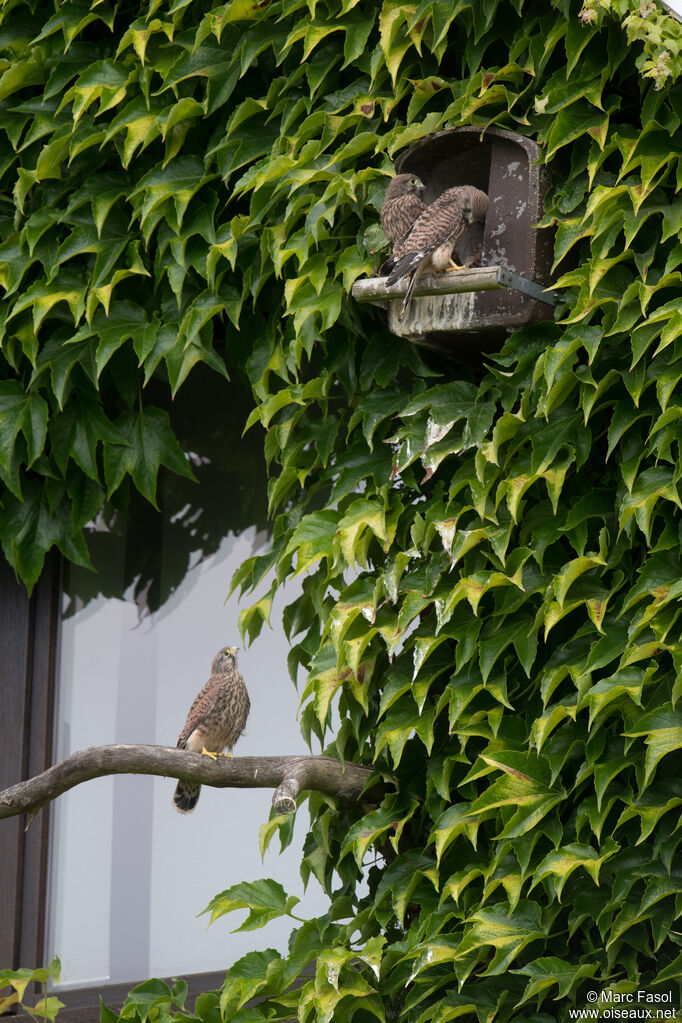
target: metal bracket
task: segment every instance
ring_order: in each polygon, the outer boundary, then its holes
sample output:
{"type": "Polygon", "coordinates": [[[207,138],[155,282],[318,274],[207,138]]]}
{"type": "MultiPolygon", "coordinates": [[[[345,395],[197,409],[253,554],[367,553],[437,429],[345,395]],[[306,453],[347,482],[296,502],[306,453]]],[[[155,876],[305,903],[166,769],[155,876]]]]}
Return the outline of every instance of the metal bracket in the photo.
{"type": "Polygon", "coordinates": [[[537,300],[553,306],[557,305],[560,300],[559,293],[550,289],[544,289],[542,285],[527,279],[522,276],[499,266],[498,271],[498,279],[499,283],[506,287],[519,291],[537,300]]]}

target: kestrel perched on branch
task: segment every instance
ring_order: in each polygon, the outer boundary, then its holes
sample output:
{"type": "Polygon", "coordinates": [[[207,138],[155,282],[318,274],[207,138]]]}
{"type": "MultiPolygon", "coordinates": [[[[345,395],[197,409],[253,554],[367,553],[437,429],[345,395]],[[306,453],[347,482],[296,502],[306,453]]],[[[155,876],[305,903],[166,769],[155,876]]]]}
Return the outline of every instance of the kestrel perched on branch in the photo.
{"type": "Polygon", "coordinates": [[[453,187],[447,190],[420,214],[406,238],[394,248],[395,264],[386,281],[388,287],[407,275],[412,275],[401,309],[400,318],[408,307],[417,278],[423,272],[444,270],[450,265],[457,270],[466,269],[452,263],[452,255],[458,243],[471,224],[485,219],[489,203],[487,194],[471,185],[453,187]]]}
{"type": "MultiPolygon", "coordinates": [[[[213,659],[210,677],[191,705],[184,728],[178,738],[177,747],[188,751],[204,753],[215,758],[227,750],[227,756],[232,756],[232,749],[243,731],[250,708],[250,701],[243,677],[237,668],[237,647],[227,647],[220,650],[213,659]]],[[[173,797],[175,808],[181,813],[190,813],[198,802],[201,785],[193,782],[179,781],[173,797]]]]}

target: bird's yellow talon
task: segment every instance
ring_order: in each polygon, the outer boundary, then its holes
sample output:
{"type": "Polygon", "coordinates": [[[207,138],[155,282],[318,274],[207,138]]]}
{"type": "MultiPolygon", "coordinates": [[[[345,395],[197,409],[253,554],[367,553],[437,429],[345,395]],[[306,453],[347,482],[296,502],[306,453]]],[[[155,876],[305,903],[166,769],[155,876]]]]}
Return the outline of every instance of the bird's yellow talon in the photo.
{"type": "Polygon", "coordinates": [[[201,753],[211,758],[212,760],[217,761],[219,754],[209,751],[204,747],[202,747],[201,753]]]}

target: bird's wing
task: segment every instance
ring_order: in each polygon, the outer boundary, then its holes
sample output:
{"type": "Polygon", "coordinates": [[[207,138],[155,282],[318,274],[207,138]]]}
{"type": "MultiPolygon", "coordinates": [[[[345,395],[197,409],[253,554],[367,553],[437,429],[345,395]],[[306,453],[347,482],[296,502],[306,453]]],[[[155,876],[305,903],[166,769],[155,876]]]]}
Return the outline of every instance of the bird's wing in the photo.
{"type": "Polygon", "coordinates": [[[189,737],[196,728],[203,723],[210,714],[215,704],[219,688],[224,681],[223,678],[212,677],[207,682],[194,700],[190,708],[185,725],[177,740],[177,746],[183,748],[189,737]]]}
{"type": "Polygon", "coordinates": [[[466,229],[468,225],[464,217],[462,195],[463,189],[455,187],[446,191],[420,215],[404,241],[394,249],[395,265],[387,279],[387,285],[391,285],[424,262],[429,255],[448,240],[453,239],[453,246],[466,229]]]}
{"type": "Polygon", "coordinates": [[[405,253],[422,250],[426,253],[432,251],[466,226],[463,214],[463,206],[460,195],[455,194],[457,189],[450,189],[440,197],[419,216],[401,246],[405,253]]]}

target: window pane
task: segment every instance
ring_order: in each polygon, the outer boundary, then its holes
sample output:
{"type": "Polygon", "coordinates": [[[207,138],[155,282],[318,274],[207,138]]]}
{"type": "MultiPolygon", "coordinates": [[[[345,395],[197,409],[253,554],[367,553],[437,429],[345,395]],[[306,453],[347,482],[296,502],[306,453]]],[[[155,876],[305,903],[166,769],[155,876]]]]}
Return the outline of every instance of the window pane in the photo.
{"type": "MultiPolygon", "coordinates": [[[[71,986],[222,969],[251,948],[285,947],[290,925],[274,920],[263,933],[229,934],[241,917],[223,919],[207,930],[207,917],[195,918],[215,894],[237,881],[273,876],[292,894],[303,895],[298,873],[306,812],[297,828],[297,841],[281,856],[276,855],[277,840],[261,864],[258,848],[258,828],[269,817],[270,790],[204,789],[192,815],[178,815],[171,804],[175,780],[130,775],[93,780],[68,792],[54,804],[49,949],[63,960],[63,985],[71,986]]],[[[232,571],[253,551],[255,532],[227,538],[213,557],[197,565],[163,608],[140,621],[133,600],[96,598],[63,622],[60,680],[58,696],[56,757],[60,759],[91,744],[148,742],[174,746],[193,697],[209,676],[211,660],[221,645],[237,641],[237,600],[223,604],[232,571]]],[[[245,732],[235,751],[237,756],[306,752],[296,721],[297,696],[286,671],[287,643],[281,631],[265,631],[253,647],[240,653],[240,664],[253,704],[245,732]]],[[[324,910],[325,899],[312,881],[306,902],[312,913],[324,910]]]]}

